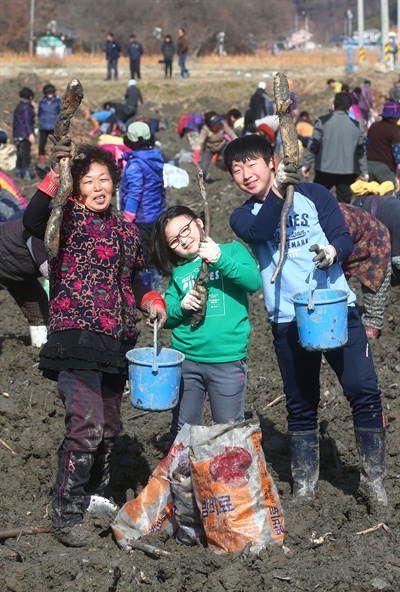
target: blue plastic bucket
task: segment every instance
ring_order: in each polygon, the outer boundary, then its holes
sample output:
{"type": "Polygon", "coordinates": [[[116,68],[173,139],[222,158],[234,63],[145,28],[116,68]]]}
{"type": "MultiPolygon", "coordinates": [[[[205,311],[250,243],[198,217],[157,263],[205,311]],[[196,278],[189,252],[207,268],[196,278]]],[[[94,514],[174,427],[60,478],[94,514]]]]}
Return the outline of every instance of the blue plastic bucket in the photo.
{"type": "Polygon", "coordinates": [[[310,287],[308,291],[296,294],[293,298],[296,319],[301,346],[308,350],[329,350],[341,347],[348,341],[348,328],[347,305],[348,293],[343,290],[331,289],[328,277],[328,289],[321,289],[311,290],[312,274],[310,278],[310,287]]]}
{"type": "Polygon", "coordinates": [[[172,349],[162,348],[158,350],[150,347],[132,349],[125,354],[128,361],[130,389],[130,396],[132,405],[143,410],[161,411],[173,408],[178,402],[182,363],[185,357],[182,353],[172,349]],[[156,350],[156,356],[153,355],[156,350]]]}

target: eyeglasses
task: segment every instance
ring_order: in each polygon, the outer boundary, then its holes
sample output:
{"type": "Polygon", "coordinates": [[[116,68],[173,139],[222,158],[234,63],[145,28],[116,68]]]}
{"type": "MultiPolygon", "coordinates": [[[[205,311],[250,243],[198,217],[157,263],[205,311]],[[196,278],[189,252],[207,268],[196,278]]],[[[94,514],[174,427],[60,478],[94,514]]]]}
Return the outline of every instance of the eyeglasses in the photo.
{"type": "Polygon", "coordinates": [[[183,227],[182,228],[177,235],[171,238],[168,242],[168,246],[172,249],[174,249],[178,247],[180,243],[180,238],[185,238],[189,236],[191,231],[191,223],[197,218],[192,218],[188,224],[183,227]]]}

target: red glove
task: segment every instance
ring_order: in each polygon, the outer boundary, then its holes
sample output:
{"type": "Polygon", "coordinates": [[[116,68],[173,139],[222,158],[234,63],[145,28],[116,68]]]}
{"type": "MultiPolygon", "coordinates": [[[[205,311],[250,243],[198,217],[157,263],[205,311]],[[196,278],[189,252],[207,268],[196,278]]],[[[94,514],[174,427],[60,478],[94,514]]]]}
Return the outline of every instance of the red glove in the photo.
{"type": "Polygon", "coordinates": [[[51,169],[49,173],[47,173],[46,177],[37,184],[37,188],[52,198],[56,196],[59,184],[59,174],[55,172],[51,169]]]}
{"type": "Polygon", "coordinates": [[[201,150],[197,149],[195,149],[193,155],[193,163],[197,165],[200,162],[201,150]]]}
{"type": "Polygon", "coordinates": [[[166,308],[166,304],[164,299],[158,292],[154,291],[149,291],[144,295],[140,304],[140,309],[145,312],[149,313],[149,318],[147,322],[149,326],[153,326],[153,322],[156,318],[158,321],[158,329],[161,329],[164,325],[167,319],[166,308]]]}

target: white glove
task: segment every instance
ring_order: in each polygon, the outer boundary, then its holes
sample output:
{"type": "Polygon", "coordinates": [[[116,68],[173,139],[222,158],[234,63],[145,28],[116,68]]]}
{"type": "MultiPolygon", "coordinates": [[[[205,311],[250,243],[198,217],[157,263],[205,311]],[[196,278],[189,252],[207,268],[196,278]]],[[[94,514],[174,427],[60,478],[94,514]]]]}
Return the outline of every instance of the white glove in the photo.
{"type": "Polygon", "coordinates": [[[202,306],[202,304],[197,291],[191,289],[185,296],[182,300],[181,304],[181,308],[188,311],[191,310],[199,310],[202,306]]]}
{"type": "Polygon", "coordinates": [[[202,259],[204,259],[209,263],[213,264],[217,262],[221,254],[221,250],[219,246],[209,237],[205,237],[202,242],[201,240],[199,249],[198,254],[202,259]]]}
{"type": "Polygon", "coordinates": [[[288,157],[284,157],[279,164],[276,172],[274,181],[274,185],[280,193],[284,194],[286,190],[289,185],[295,185],[301,182],[301,178],[299,173],[298,168],[295,162],[292,158],[288,157]]]}
{"type": "Polygon", "coordinates": [[[309,176],[309,168],[308,168],[304,166],[303,166],[301,170],[302,172],[302,174],[304,178],[308,178],[309,176]]]}
{"type": "Polygon", "coordinates": [[[312,260],[319,269],[327,269],[332,266],[335,262],[336,258],[336,249],[331,245],[323,245],[315,244],[309,247],[309,252],[316,252],[316,256],[312,260]]]}

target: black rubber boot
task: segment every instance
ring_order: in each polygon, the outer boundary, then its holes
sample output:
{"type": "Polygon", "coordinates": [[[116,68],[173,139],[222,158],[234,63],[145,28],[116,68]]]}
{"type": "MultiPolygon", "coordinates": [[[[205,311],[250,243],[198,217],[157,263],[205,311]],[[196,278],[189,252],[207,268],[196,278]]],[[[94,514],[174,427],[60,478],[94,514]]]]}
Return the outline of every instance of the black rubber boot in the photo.
{"type": "Polygon", "coordinates": [[[66,546],[79,547],[93,543],[95,539],[93,531],[87,526],[83,524],[84,489],[90,478],[90,471],[93,464],[94,457],[92,453],[61,450],[60,454],[59,467],[52,495],[52,530],[57,539],[66,546]]]}
{"type": "Polygon", "coordinates": [[[84,489],[86,495],[98,495],[103,496],[106,488],[110,480],[110,452],[103,452],[99,453],[95,453],[94,460],[90,473],[90,478],[84,489]]]}
{"type": "Polygon", "coordinates": [[[296,432],[288,432],[291,454],[291,468],[293,484],[293,488],[292,503],[308,503],[313,501],[317,496],[317,492],[319,473],[319,439],[317,430],[312,431],[296,432]]]}
{"type": "Polygon", "coordinates": [[[355,428],[355,433],[357,449],[361,460],[361,466],[359,490],[366,502],[370,511],[378,508],[387,508],[388,504],[386,491],[384,483],[385,471],[385,448],[386,432],[385,428],[355,428]]]}

